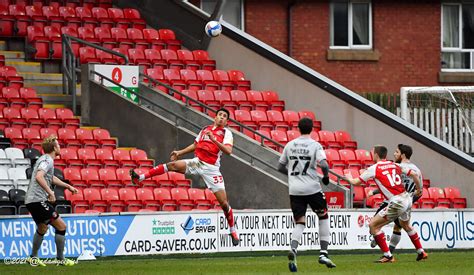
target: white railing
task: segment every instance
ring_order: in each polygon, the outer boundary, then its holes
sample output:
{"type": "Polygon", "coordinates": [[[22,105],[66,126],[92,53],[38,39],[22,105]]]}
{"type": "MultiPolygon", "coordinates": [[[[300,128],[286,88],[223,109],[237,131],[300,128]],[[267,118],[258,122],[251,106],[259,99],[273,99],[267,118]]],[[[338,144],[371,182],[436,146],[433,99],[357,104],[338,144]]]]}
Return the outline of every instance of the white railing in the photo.
{"type": "MultiPolygon", "coordinates": [[[[435,108],[437,109],[427,108],[412,108],[408,107],[406,111],[406,117],[402,116],[401,108],[397,108],[397,115],[430,134],[460,150],[469,154],[474,154],[474,138],[471,132],[467,128],[460,110],[455,108],[451,109],[435,108]]],[[[473,121],[474,117],[474,109],[469,110],[464,110],[464,117],[469,121],[473,121]]],[[[472,130],[473,125],[470,125],[472,130]]]]}

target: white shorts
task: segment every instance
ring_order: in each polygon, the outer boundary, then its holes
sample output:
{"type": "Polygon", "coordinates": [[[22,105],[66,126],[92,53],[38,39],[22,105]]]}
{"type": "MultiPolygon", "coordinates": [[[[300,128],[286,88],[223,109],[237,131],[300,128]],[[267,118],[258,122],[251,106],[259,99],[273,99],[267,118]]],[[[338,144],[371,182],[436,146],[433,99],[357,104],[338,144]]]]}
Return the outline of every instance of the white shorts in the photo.
{"type": "Polygon", "coordinates": [[[196,157],[192,159],[185,159],[186,165],[186,175],[199,175],[204,181],[206,185],[211,191],[216,192],[220,190],[225,190],[224,180],[218,166],[213,165],[203,162],[196,157]]]}
{"type": "Polygon", "coordinates": [[[403,221],[407,221],[410,219],[412,203],[412,198],[409,193],[405,192],[404,193],[394,196],[388,201],[388,205],[384,208],[377,214],[386,220],[393,221],[397,218],[403,221]]]}

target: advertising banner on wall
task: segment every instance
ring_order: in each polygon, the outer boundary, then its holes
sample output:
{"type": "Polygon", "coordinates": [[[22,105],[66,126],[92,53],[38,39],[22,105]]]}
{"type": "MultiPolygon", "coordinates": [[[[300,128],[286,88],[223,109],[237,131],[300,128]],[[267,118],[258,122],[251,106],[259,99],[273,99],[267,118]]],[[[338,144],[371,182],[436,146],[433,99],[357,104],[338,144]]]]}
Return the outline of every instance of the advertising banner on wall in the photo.
{"type": "MultiPolygon", "coordinates": [[[[83,250],[90,250],[96,256],[196,253],[287,250],[291,241],[291,233],[294,227],[291,212],[287,210],[251,210],[247,211],[235,211],[235,225],[241,240],[240,246],[233,247],[226,219],[221,211],[162,212],[148,213],[140,215],[127,214],[90,216],[78,215],[63,216],[67,226],[65,257],[77,257],[83,250]]],[[[474,210],[463,211],[417,211],[412,214],[412,223],[420,236],[424,249],[443,249],[474,248],[474,210]]],[[[368,226],[374,212],[369,210],[365,211],[332,210],[329,215],[330,229],[330,250],[370,249],[371,238],[368,226]]],[[[26,257],[31,253],[32,239],[37,228],[30,216],[0,219],[0,259],[15,257],[26,257]]],[[[306,220],[306,229],[302,236],[300,250],[319,250],[319,219],[312,213],[308,213],[306,220]]],[[[54,230],[50,228],[39,251],[39,257],[55,257],[56,251],[54,240],[54,230]]],[[[404,232],[398,248],[405,249],[413,249],[412,243],[404,232]]],[[[383,229],[389,239],[394,225],[388,225],[383,229]]]]}
{"type": "MultiPolygon", "coordinates": [[[[139,99],[136,95],[116,85],[115,82],[135,92],[138,92],[139,72],[139,66],[108,65],[92,65],[94,66],[93,70],[113,80],[115,83],[106,80],[104,80],[103,85],[110,88],[123,96],[128,98],[137,103],[139,99]]],[[[95,80],[100,82],[100,77],[97,75],[95,75],[95,80]]]]}

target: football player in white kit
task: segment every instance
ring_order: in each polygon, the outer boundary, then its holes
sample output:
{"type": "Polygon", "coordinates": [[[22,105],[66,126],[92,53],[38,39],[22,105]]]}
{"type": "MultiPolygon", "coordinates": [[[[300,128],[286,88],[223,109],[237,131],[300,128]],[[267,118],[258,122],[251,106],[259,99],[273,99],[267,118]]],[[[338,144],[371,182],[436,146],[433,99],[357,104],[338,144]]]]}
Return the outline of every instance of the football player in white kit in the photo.
{"type": "Polygon", "coordinates": [[[328,175],[329,169],[326,159],[326,156],[322,146],[309,136],[313,128],[313,121],[308,118],[303,118],[299,121],[298,126],[301,136],[289,142],[285,147],[279,161],[278,171],[288,175],[288,180],[290,201],[295,223],[295,227],[292,233],[291,242],[291,249],[288,256],[289,260],[289,268],[291,272],[297,272],[296,258],[297,248],[305,227],[305,216],[308,204],[317,215],[319,220],[320,251],[319,263],[325,265],[329,268],[333,268],[337,266],[330,260],[328,254],[329,236],[330,236],[327,203],[319,181],[329,185],[329,179],[328,175]],[[318,163],[323,172],[323,179],[318,178],[316,167],[318,163]]]}

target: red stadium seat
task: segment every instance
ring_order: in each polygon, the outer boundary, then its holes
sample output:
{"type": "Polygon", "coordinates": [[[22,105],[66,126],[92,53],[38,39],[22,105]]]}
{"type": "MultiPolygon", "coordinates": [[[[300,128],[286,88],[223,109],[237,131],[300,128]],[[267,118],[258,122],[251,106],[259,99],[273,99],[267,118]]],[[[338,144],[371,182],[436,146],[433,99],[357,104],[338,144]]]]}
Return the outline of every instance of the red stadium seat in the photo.
{"type": "Polygon", "coordinates": [[[84,168],[80,170],[82,180],[86,181],[89,186],[92,187],[105,188],[105,183],[99,178],[98,171],[97,169],[89,168],[84,168]]]}
{"type": "Polygon", "coordinates": [[[160,52],[162,59],[166,61],[170,69],[178,69],[176,70],[184,69],[185,67],[185,63],[178,59],[178,57],[176,51],[168,49],[161,49],[160,52]]]}
{"type": "Polygon", "coordinates": [[[112,28],[111,31],[111,35],[113,39],[115,39],[116,42],[119,48],[123,49],[126,51],[134,47],[134,44],[132,40],[128,38],[127,34],[125,30],[121,28],[112,28]]]}
{"type": "Polygon", "coordinates": [[[256,122],[260,130],[265,129],[269,130],[270,131],[274,129],[273,124],[269,121],[265,112],[263,111],[255,110],[250,111],[252,121],[256,122]]]}
{"type": "Polygon", "coordinates": [[[125,19],[123,12],[123,10],[118,8],[109,8],[107,9],[109,17],[110,18],[114,21],[116,27],[125,29],[126,30],[130,25],[129,20],[125,19]]]}
{"type": "MultiPolygon", "coordinates": [[[[185,90],[187,85],[185,81],[181,80],[180,73],[178,69],[164,69],[163,72],[165,79],[170,83],[173,88],[179,91],[185,90]]],[[[175,98],[180,99],[180,95],[175,94],[175,98]]]]}
{"type": "Polygon", "coordinates": [[[186,188],[173,188],[170,193],[173,200],[177,201],[178,209],[181,211],[191,210],[194,208],[194,204],[192,200],[190,199],[186,188]]]}
{"type": "Polygon", "coordinates": [[[131,212],[137,212],[138,210],[143,208],[142,202],[137,199],[135,189],[127,187],[119,189],[119,194],[120,200],[124,201],[124,202],[127,206],[127,207],[126,211],[131,212]]]}
{"type": "Polygon", "coordinates": [[[197,70],[196,73],[197,79],[201,81],[203,86],[203,89],[208,90],[212,90],[212,91],[221,89],[220,88],[220,84],[216,81],[215,82],[214,77],[211,71],[205,70],[197,70]]]}
{"type": "Polygon", "coordinates": [[[287,133],[288,141],[290,141],[299,137],[300,135],[301,137],[301,133],[297,130],[289,130],[285,133],[287,133]]]}
{"type": "Polygon", "coordinates": [[[356,155],[356,159],[360,161],[363,166],[367,167],[376,163],[374,161],[370,152],[366,150],[362,149],[358,149],[354,151],[356,155]]]}
{"type": "Polygon", "coordinates": [[[142,19],[138,10],[130,8],[126,8],[124,9],[123,10],[124,18],[128,20],[131,24],[132,27],[135,28],[142,30],[146,28],[146,22],[142,19]]]}
{"type": "Polygon", "coordinates": [[[144,208],[149,209],[155,211],[159,211],[160,209],[160,205],[158,200],[155,200],[154,195],[152,190],[145,188],[138,188],[136,191],[137,200],[141,202],[144,208]]]}
{"type": "Polygon", "coordinates": [[[88,168],[92,168],[97,170],[101,168],[102,164],[100,160],[96,159],[95,153],[95,149],[91,148],[79,148],[77,151],[78,159],[82,160],[82,161],[88,168]]]}
{"type": "MultiPolygon", "coordinates": [[[[353,203],[354,207],[364,207],[365,201],[365,194],[364,187],[357,185],[358,186],[353,186],[353,203]]],[[[331,148],[330,150],[332,150],[331,148]]]]}
{"type": "MultiPolygon", "coordinates": [[[[42,8],[34,5],[30,6],[26,6],[25,8],[26,14],[31,20],[33,25],[36,26],[43,28],[44,28],[47,23],[47,18],[43,14],[42,8]]],[[[51,26],[53,26],[53,22],[51,22],[51,26]]]]}
{"type": "Polygon", "coordinates": [[[16,108],[21,108],[26,107],[27,103],[26,99],[21,98],[19,91],[20,88],[16,87],[4,87],[1,89],[2,93],[2,97],[6,99],[11,107],[16,108]]]}
{"type": "Polygon", "coordinates": [[[80,119],[75,117],[71,109],[65,108],[58,108],[55,110],[57,119],[61,120],[62,123],[65,128],[75,129],[79,128],[80,124],[80,119]]]}
{"type": "Polygon", "coordinates": [[[263,141],[263,145],[272,149],[276,151],[278,151],[279,147],[274,143],[271,140],[271,134],[269,130],[267,129],[262,129],[258,130],[254,137],[256,141],[260,142],[262,145],[262,139],[263,141]]]}
{"type": "Polygon", "coordinates": [[[354,151],[347,149],[340,149],[339,152],[340,157],[345,163],[347,167],[355,167],[358,169],[362,168],[361,167],[361,164],[359,160],[357,160],[354,151]]]}
{"type": "Polygon", "coordinates": [[[201,69],[201,65],[199,61],[195,60],[192,52],[188,50],[182,49],[178,50],[177,51],[177,55],[178,59],[184,63],[187,69],[194,71],[201,69]]]}
{"type": "Polygon", "coordinates": [[[133,148],[135,149],[130,150],[130,156],[132,160],[136,162],[137,166],[142,167],[150,167],[150,168],[154,167],[154,160],[152,159],[148,159],[148,157],[145,151],[142,151],[144,150],[133,148]]]}
{"type": "Polygon", "coordinates": [[[280,111],[272,110],[268,110],[267,112],[266,110],[267,117],[270,122],[273,123],[275,130],[281,130],[287,132],[285,131],[289,130],[289,126],[287,122],[285,121],[283,116],[281,112],[280,111]]]}
{"type": "Polygon", "coordinates": [[[125,168],[119,168],[114,172],[116,172],[117,180],[120,180],[124,186],[136,186],[131,182],[131,178],[129,172],[129,167],[125,168]]]}
{"type": "Polygon", "coordinates": [[[8,127],[4,129],[4,133],[5,137],[10,139],[12,143],[13,146],[23,150],[24,149],[29,147],[28,140],[23,137],[21,129],[17,128],[8,127]]]}
{"type": "Polygon", "coordinates": [[[342,147],[335,139],[334,133],[330,131],[322,130],[318,132],[319,138],[319,142],[326,148],[341,149],[342,147]]]}
{"type": "Polygon", "coordinates": [[[133,28],[129,28],[125,31],[127,31],[127,37],[134,42],[135,46],[136,49],[140,49],[144,50],[149,48],[150,46],[149,42],[145,39],[144,38],[142,31],[139,29],[133,28]]]}
{"type": "Polygon", "coordinates": [[[131,159],[130,153],[128,150],[118,149],[114,149],[113,152],[114,159],[118,161],[122,167],[127,167],[132,168],[136,167],[136,166],[135,162],[131,159]]]}
{"type": "Polygon", "coordinates": [[[64,193],[65,193],[65,199],[72,202],[71,203],[73,209],[73,213],[83,213],[87,210],[89,209],[89,203],[88,201],[84,199],[83,193],[81,189],[78,190],[78,193],[74,194],[70,192],[70,191],[66,189],[64,193]]]}
{"type": "Polygon", "coordinates": [[[234,83],[231,81],[227,72],[223,70],[213,70],[212,73],[215,81],[216,81],[220,84],[221,88],[221,89],[230,91],[234,89],[235,87],[234,83]]]}
{"type": "Polygon", "coordinates": [[[35,26],[28,26],[27,29],[27,39],[28,43],[32,45],[32,46],[35,50],[33,57],[35,59],[49,59],[50,55],[49,50],[50,41],[49,40],[45,35],[42,28],[35,26]]]}
{"type": "Polygon", "coordinates": [[[8,6],[0,6],[0,36],[5,36],[10,37],[8,36],[13,36],[14,32],[15,19],[13,15],[10,15],[8,10],[8,6]]]}
{"type": "Polygon", "coordinates": [[[146,59],[143,49],[139,48],[131,48],[129,49],[128,50],[128,56],[130,61],[133,65],[137,65],[144,66],[145,68],[149,68],[153,65],[146,59]]]}
{"type": "Polygon", "coordinates": [[[246,93],[247,98],[253,105],[255,110],[259,110],[266,111],[270,109],[270,108],[269,104],[265,101],[263,99],[262,93],[259,91],[251,90],[247,90],[246,93]]]}
{"type": "Polygon", "coordinates": [[[159,201],[161,206],[161,210],[164,211],[175,211],[177,210],[177,206],[176,201],[172,199],[171,195],[170,190],[169,190],[165,188],[155,188],[153,192],[154,194],[154,199],[159,201]]]}
{"type": "Polygon", "coordinates": [[[75,9],[77,17],[78,17],[81,19],[83,27],[93,28],[97,26],[98,26],[99,23],[97,19],[93,17],[91,9],[90,9],[87,7],[76,7],[75,9]]]}
{"type": "Polygon", "coordinates": [[[187,88],[187,89],[194,90],[201,90],[202,88],[202,82],[198,80],[196,75],[195,71],[188,69],[181,69],[180,72],[181,79],[186,82],[187,88]]]}
{"type": "Polygon", "coordinates": [[[220,102],[216,100],[215,100],[213,91],[207,90],[198,90],[197,93],[198,100],[202,102],[212,108],[216,110],[220,108],[220,102]]]}
{"type": "Polygon", "coordinates": [[[48,24],[48,25],[60,28],[64,25],[64,18],[60,16],[58,7],[53,6],[43,6],[42,8],[42,12],[45,17],[47,18],[48,24]]]}
{"type": "Polygon", "coordinates": [[[81,47],[79,50],[79,59],[81,64],[94,63],[100,63],[100,59],[96,57],[96,53],[94,48],[90,47],[81,47]]]}
{"type": "Polygon", "coordinates": [[[113,138],[111,138],[110,133],[105,129],[98,128],[92,130],[93,138],[98,141],[99,145],[103,147],[110,147],[111,149],[115,149],[117,145],[117,140],[113,138]]]}
{"type": "Polygon", "coordinates": [[[8,107],[3,109],[3,118],[7,118],[10,123],[11,127],[15,128],[22,129],[28,126],[27,120],[21,116],[21,113],[19,109],[15,108],[10,108],[8,107]]]}
{"type": "Polygon", "coordinates": [[[430,198],[437,202],[441,199],[445,199],[446,198],[444,192],[444,190],[438,187],[429,187],[428,190],[430,198]]]}
{"type": "Polygon", "coordinates": [[[115,23],[109,16],[106,9],[105,9],[101,7],[93,7],[92,10],[92,14],[95,19],[99,22],[100,22],[100,25],[104,27],[111,28],[115,25],[115,23]]]}
{"type": "Polygon", "coordinates": [[[166,48],[166,43],[162,40],[160,38],[158,31],[154,29],[148,29],[146,28],[142,30],[143,36],[144,39],[151,45],[151,49],[157,50],[159,51],[166,48]]]}
{"type": "Polygon", "coordinates": [[[119,193],[118,195],[118,190],[114,188],[105,188],[100,190],[102,198],[102,199],[106,201],[108,206],[108,211],[111,212],[124,212],[126,208],[126,206],[124,202],[120,200],[119,193]]]}
{"type": "Polygon", "coordinates": [[[168,62],[167,64],[166,60],[162,59],[160,51],[155,49],[145,49],[144,51],[145,57],[154,69],[155,68],[159,68],[166,69],[168,66],[168,62]]]}
{"type": "MultiPolygon", "coordinates": [[[[237,103],[239,107],[240,110],[244,110],[251,111],[253,110],[253,104],[249,101],[248,100],[246,95],[245,92],[244,92],[240,90],[231,90],[230,92],[231,100],[237,103]]],[[[255,110],[258,111],[260,110],[255,110]]]]}
{"type": "Polygon", "coordinates": [[[164,41],[166,43],[167,47],[167,49],[173,50],[175,51],[181,49],[181,42],[178,40],[177,40],[173,31],[169,29],[160,29],[158,30],[160,38],[160,39],[164,41]]]}
{"type": "MultiPolygon", "coordinates": [[[[257,130],[258,126],[256,122],[253,121],[249,111],[245,110],[242,110],[238,109],[240,110],[235,110],[234,115],[236,120],[248,127],[252,128],[253,130],[257,130]]],[[[245,129],[242,129],[242,132],[247,135],[249,136],[253,136],[253,134],[249,131],[245,129]]]]}
{"type": "Polygon", "coordinates": [[[74,7],[68,6],[60,6],[59,9],[59,13],[62,18],[63,18],[65,23],[70,26],[75,26],[79,27],[82,25],[82,21],[81,18],[76,16],[76,12],[74,7]]]}
{"type": "Polygon", "coordinates": [[[117,179],[116,172],[114,169],[110,168],[102,168],[98,170],[99,179],[109,188],[121,188],[124,186],[121,181],[117,179]]]}
{"type": "Polygon", "coordinates": [[[191,185],[191,180],[185,178],[185,175],[180,173],[170,171],[168,174],[169,179],[173,181],[176,187],[180,187],[189,188],[191,185]]]}
{"type": "Polygon", "coordinates": [[[34,88],[30,88],[22,87],[19,89],[20,97],[24,99],[25,99],[29,107],[33,108],[37,110],[42,107],[42,99],[38,97],[34,88]]]}
{"type": "Polygon", "coordinates": [[[92,210],[96,210],[100,212],[106,212],[107,210],[107,201],[103,200],[99,190],[94,188],[85,188],[82,192],[84,195],[84,200],[90,201],[89,202],[89,204],[92,210]]]}
{"type": "Polygon", "coordinates": [[[66,162],[69,167],[73,167],[73,166],[77,167],[82,168],[83,166],[82,160],[79,160],[77,154],[77,149],[75,148],[61,148],[60,151],[60,158],[66,161],[66,162]]]}
{"type": "Polygon", "coordinates": [[[90,28],[83,27],[79,27],[78,30],[78,34],[80,39],[86,40],[86,41],[91,43],[100,44],[100,40],[99,39],[95,37],[94,30],[90,28]]]}
{"type": "Polygon", "coordinates": [[[244,73],[238,70],[229,70],[228,72],[229,80],[233,82],[237,89],[241,90],[246,91],[251,89],[251,83],[250,81],[245,79],[245,77],[244,73]]]}
{"type": "Polygon", "coordinates": [[[452,204],[453,208],[466,208],[467,202],[466,203],[466,198],[461,196],[460,190],[456,187],[446,187],[445,186],[444,191],[446,198],[450,200],[452,204]]]}
{"type": "Polygon", "coordinates": [[[209,58],[209,55],[207,51],[203,50],[194,50],[193,52],[194,60],[199,61],[201,65],[201,69],[211,71],[216,69],[216,61],[209,58]]]}
{"type": "Polygon", "coordinates": [[[76,188],[85,188],[89,187],[86,181],[82,180],[81,172],[81,168],[79,167],[68,167],[63,170],[64,178],[66,180],[72,185],[76,188]]]}
{"type": "Polygon", "coordinates": [[[103,167],[113,167],[118,168],[119,166],[119,162],[113,158],[112,150],[114,149],[107,147],[102,147],[104,148],[99,148],[95,149],[95,151],[96,159],[100,161],[103,167]]]}
{"type": "Polygon", "coordinates": [[[285,103],[284,101],[279,99],[278,93],[277,93],[273,91],[267,91],[269,90],[265,91],[262,91],[262,96],[264,101],[265,101],[270,105],[272,110],[274,110],[283,111],[285,108],[285,103]]]}
{"type": "Polygon", "coordinates": [[[292,129],[297,129],[298,123],[300,119],[298,112],[290,110],[283,110],[282,113],[284,119],[292,129]]]}
{"type": "Polygon", "coordinates": [[[110,29],[109,29],[105,27],[96,27],[95,29],[94,27],[94,32],[95,38],[99,40],[103,47],[111,49],[115,48],[117,45],[117,43],[111,34],[110,29]]]}
{"type": "Polygon", "coordinates": [[[40,135],[41,139],[44,139],[51,136],[55,136],[58,137],[58,135],[57,130],[56,130],[52,128],[41,128],[40,131],[40,135]]]}
{"type": "Polygon", "coordinates": [[[100,145],[99,141],[95,139],[93,134],[92,131],[93,130],[82,128],[78,128],[75,130],[76,138],[79,139],[83,147],[87,148],[89,147],[96,148],[100,147],[100,145]]]}
{"type": "Polygon", "coordinates": [[[64,144],[68,147],[82,148],[82,144],[80,140],[78,139],[77,138],[75,133],[74,130],[67,128],[61,128],[57,130],[57,131],[59,142],[60,144],[64,144]]]}
{"type": "Polygon", "coordinates": [[[24,139],[27,139],[28,142],[32,148],[37,148],[41,149],[41,145],[43,141],[41,138],[40,134],[38,129],[32,128],[25,128],[23,129],[22,130],[22,134],[24,139]]]}
{"type": "Polygon", "coordinates": [[[271,138],[275,141],[283,145],[286,145],[288,142],[288,138],[286,132],[279,130],[273,130],[269,133],[271,134],[271,138]]]}
{"type": "Polygon", "coordinates": [[[229,92],[225,90],[214,90],[213,92],[215,100],[216,100],[220,103],[221,107],[223,107],[229,110],[230,111],[234,111],[238,108],[238,104],[232,100],[231,96],[229,92]]]}
{"type": "MultiPolygon", "coordinates": [[[[26,32],[27,32],[27,28],[30,24],[31,20],[26,14],[25,6],[21,5],[9,5],[9,14],[13,16],[14,16],[15,21],[14,30],[14,34],[17,36],[25,36],[26,32]]],[[[36,27],[41,28],[41,26],[30,26],[32,27],[36,27]]]]}
{"type": "Polygon", "coordinates": [[[211,209],[213,205],[207,198],[206,200],[205,192],[203,189],[191,188],[189,188],[188,191],[189,199],[190,199],[194,202],[195,206],[196,209],[205,210],[211,209]]]}
{"type": "Polygon", "coordinates": [[[203,113],[204,109],[198,102],[197,92],[194,90],[183,90],[182,93],[184,95],[190,98],[191,99],[185,98],[187,97],[182,97],[181,100],[190,106],[199,111],[203,113]]]}
{"type": "Polygon", "coordinates": [[[167,188],[169,191],[172,188],[176,187],[175,182],[171,179],[169,179],[168,173],[163,173],[165,174],[158,175],[153,177],[152,179],[157,182],[159,186],[163,188],[167,188]]]}
{"type": "Polygon", "coordinates": [[[340,158],[338,151],[334,149],[327,149],[323,150],[325,151],[328,163],[330,167],[330,168],[335,167],[340,167],[345,168],[345,163],[340,158]]]}
{"type": "Polygon", "coordinates": [[[334,132],[335,140],[338,142],[346,149],[356,150],[357,148],[357,142],[352,140],[352,139],[349,133],[345,131],[341,130],[334,132]]]}

